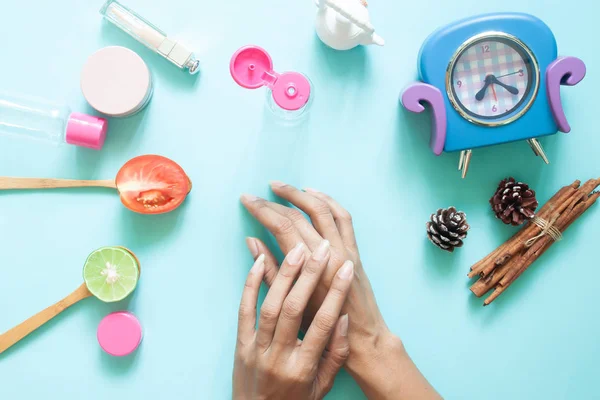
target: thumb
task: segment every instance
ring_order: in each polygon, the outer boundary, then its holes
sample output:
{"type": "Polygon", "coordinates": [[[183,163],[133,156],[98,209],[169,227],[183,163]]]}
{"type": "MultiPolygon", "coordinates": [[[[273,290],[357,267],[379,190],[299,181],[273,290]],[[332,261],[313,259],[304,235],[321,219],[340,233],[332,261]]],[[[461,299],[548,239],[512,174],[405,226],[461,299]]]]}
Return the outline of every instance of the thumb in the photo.
{"type": "Polygon", "coordinates": [[[332,388],[334,383],[335,377],[346,361],[350,352],[350,348],[348,338],[348,315],[345,314],[339,318],[331,339],[321,359],[317,373],[317,398],[322,399],[332,388]]]}

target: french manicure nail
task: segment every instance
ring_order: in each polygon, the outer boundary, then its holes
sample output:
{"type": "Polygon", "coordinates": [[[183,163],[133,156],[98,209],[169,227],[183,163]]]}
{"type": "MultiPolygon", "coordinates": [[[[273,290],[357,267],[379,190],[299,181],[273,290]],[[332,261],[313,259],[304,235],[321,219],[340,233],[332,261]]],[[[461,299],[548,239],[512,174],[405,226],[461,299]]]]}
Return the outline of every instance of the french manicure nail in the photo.
{"type": "Polygon", "coordinates": [[[242,194],[241,199],[249,202],[258,200],[259,198],[256,196],[248,194],[242,194]]]}
{"type": "Polygon", "coordinates": [[[283,182],[279,181],[271,181],[270,183],[272,187],[279,188],[280,188],[287,185],[283,182]]]}
{"type": "Polygon", "coordinates": [[[259,253],[258,243],[256,239],[251,237],[247,237],[246,239],[246,243],[249,250],[253,258],[255,259],[258,257],[259,253]]]}
{"type": "Polygon", "coordinates": [[[327,240],[323,240],[319,245],[315,251],[314,251],[312,256],[314,260],[319,261],[321,261],[325,259],[329,253],[330,242],[327,240]]]}
{"type": "Polygon", "coordinates": [[[298,243],[289,253],[287,257],[287,259],[288,263],[292,265],[296,265],[300,264],[304,256],[304,244],[302,243],[298,243]]]}
{"type": "Polygon", "coordinates": [[[265,258],[264,254],[261,254],[256,260],[254,264],[251,269],[251,273],[259,275],[263,273],[264,267],[264,262],[265,258]]]}
{"type": "Polygon", "coordinates": [[[344,263],[340,269],[337,274],[339,278],[340,278],[344,280],[350,280],[353,275],[354,269],[354,265],[352,261],[348,260],[344,262],[344,263]]]}
{"type": "Polygon", "coordinates": [[[340,319],[341,319],[341,323],[340,330],[341,336],[345,337],[348,335],[348,331],[349,323],[348,314],[344,314],[340,319]]]}

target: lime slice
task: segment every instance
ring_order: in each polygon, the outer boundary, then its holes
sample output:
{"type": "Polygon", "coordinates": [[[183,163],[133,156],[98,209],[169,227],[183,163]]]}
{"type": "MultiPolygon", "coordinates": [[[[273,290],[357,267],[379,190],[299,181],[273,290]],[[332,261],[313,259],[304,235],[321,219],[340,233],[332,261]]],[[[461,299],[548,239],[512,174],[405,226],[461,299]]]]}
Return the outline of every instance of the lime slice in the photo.
{"type": "Polygon", "coordinates": [[[83,271],[84,280],[89,291],[97,298],[105,302],[114,302],[119,301],[127,297],[135,288],[137,284],[139,276],[139,267],[136,259],[131,252],[119,247],[103,247],[91,253],[86,260],[83,271]]]}
{"type": "Polygon", "coordinates": [[[141,275],[141,265],[139,260],[135,254],[132,251],[125,247],[121,246],[116,246],[116,247],[124,250],[130,254],[135,260],[137,264],[138,270],[138,280],[141,275]]]}

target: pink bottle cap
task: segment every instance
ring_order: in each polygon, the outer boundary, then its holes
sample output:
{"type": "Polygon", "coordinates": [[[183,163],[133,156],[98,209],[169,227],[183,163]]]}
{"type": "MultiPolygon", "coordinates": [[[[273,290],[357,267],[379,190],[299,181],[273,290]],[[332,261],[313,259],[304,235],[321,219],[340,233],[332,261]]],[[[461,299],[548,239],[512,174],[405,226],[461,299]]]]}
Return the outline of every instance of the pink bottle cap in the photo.
{"type": "Polygon", "coordinates": [[[123,311],[115,312],[108,315],[100,322],[97,332],[97,339],[102,349],[107,353],[114,356],[125,356],[130,354],[137,349],[142,339],[142,328],[137,318],[131,313],[123,311]]]}
{"type": "Polygon", "coordinates": [[[94,149],[99,150],[101,149],[105,141],[108,124],[106,120],[102,118],[81,113],[75,113],[75,112],[70,115],[67,125],[65,139],[67,143],[94,149]]]}
{"type": "Polygon", "coordinates": [[[301,109],[308,101],[310,97],[311,89],[310,83],[306,77],[300,73],[294,72],[285,72],[281,74],[274,71],[271,57],[264,49],[258,46],[245,46],[236,51],[232,57],[230,63],[230,72],[235,82],[244,88],[255,89],[264,86],[269,87],[272,91],[273,99],[277,105],[286,110],[293,111],[301,109]]]}

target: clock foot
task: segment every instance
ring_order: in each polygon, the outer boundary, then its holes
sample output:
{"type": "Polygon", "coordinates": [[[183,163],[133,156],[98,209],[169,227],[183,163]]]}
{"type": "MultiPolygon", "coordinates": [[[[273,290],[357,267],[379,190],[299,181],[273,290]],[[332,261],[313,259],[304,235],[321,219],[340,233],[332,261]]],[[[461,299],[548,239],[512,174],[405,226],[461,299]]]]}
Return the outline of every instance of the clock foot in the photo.
{"type": "Polygon", "coordinates": [[[541,157],[546,164],[549,164],[549,161],[541,144],[537,139],[530,139],[526,141],[528,142],[528,143],[532,149],[535,155],[541,157]]]}
{"type": "Polygon", "coordinates": [[[459,171],[462,171],[462,176],[463,180],[466,177],[469,167],[472,154],[472,150],[468,149],[470,150],[465,150],[461,151],[459,162],[459,171]]]}

